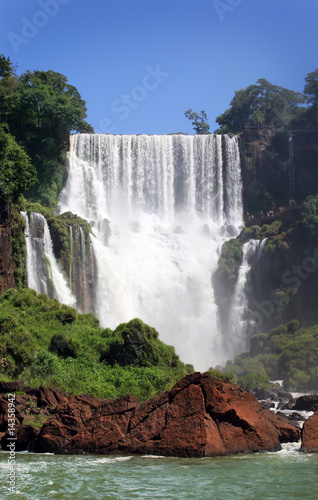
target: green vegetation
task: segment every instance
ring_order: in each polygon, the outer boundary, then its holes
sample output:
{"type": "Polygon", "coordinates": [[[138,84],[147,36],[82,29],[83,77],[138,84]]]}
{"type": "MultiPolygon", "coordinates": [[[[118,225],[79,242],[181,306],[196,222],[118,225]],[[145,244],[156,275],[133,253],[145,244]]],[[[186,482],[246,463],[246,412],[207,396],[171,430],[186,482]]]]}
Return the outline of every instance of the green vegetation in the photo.
{"type": "Polygon", "coordinates": [[[303,104],[305,100],[304,96],[298,92],[294,92],[272,84],[263,78],[258,80],[255,84],[243,89],[236,91],[234,97],[231,102],[231,107],[215,119],[220,126],[218,133],[227,133],[231,132],[236,134],[242,132],[247,126],[258,127],[265,124],[274,127],[286,127],[296,117],[299,110],[299,104],[303,104]]]}
{"type": "Polygon", "coordinates": [[[232,383],[233,384],[238,384],[236,375],[232,372],[228,371],[229,372],[222,372],[218,370],[211,368],[209,370],[210,375],[215,378],[232,383]]]}
{"type": "Polygon", "coordinates": [[[18,378],[31,387],[37,387],[41,385],[71,393],[89,393],[99,397],[113,399],[129,393],[135,395],[142,401],[148,399],[169,388],[187,373],[186,367],[180,361],[171,346],[167,346],[159,340],[157,332],[137,319],[121,325],[114,330],[100,328],[97,318],[90,314],[85,315],[79,314],[73,308],[60,304],[44,295],[38,295],[32,290],[15,290],[11,289],[0,296],[0,378],[18,378]]]}
{"type": "Polygon", "coordinates": [[[215,273],[214,278],[219,285],[223,282],[223,286],[233,289],[237,280],[238,272],[239,267],[242,261],[242,247],[243,245],[239,238],[232,238],[224,243],[222,247],[221,254],[219,259],[217,272],[215,273]]]}
{"type": "Polygon", "coordinates": [[[16,199],[21,192],[31,187],[36,181],[36,171],[24,149],[18,145],[14,137],[10,134],[7,126],[0,124],[0,197],[5,200],[16,199]]]}
{"type": "Polygon", "coordinates": [[[191,121],[196,134],[209,134],[210,132],[210,126],[207,121],[207,116],[206,112],[202,110],[199,114],[189,109],[184,113],[187,118],[191,121]]]}
{"type": "Polygon", "coordinates": [[[228,109],[216,118],[219,127],[216,133],[238,134],[240,139],[240,150],[243,184],[243,191],[244,211],[258,216],[261,211],[277,210],[279,206],[286,206],[290,199],[296,199],[298,203],[302,201],[309,195],[316,195],[316,187],[318,182],[316,145],[317,141],[318,113],[318,68],[305,78],[304,93],[295,92],[273,84],[263,78],[246,88],[236,91],[228,109]]]}
{"type": "Polygon", "coordinates": [[[27,190],[28,198],[48,206],[55,206],[59,192],[64,185],[66,174],[65,164],[70,132],[93,132],[92,127],[85,121],[86,113],[85,101],[81,97],[76,88],[70,84],[64,75],[51,71],[27,71],[19,76],[15,72],[10,59],[0,55],[0,122],[7,124],[12,135],[11,137],[4,127],[0,128],[0,149],[4,155],[0,160],[2,164],[9,167],[1,171],[4,178],[0,177],[0,196],[12,197],[27,190]],[[35,179],[35,171],[37,175],[38,184],[32,189],[35,179]],[[4,142],[8,143],[3,147],[4,142]]]}
{"type": "Polygon", "coordinates": [[[300,220],[302,226],[306,232],[308,234],[315,239],[318,235],[318,194],[315,196],[310,196],[305,200],[301,214],[300,220]]]}
{"type": "Polygon", "coordinates": [[[284,388],[295,391],[318,390],[318,323],[308,328],[300,328],[298,320],[293,320],[285,325],[281,325],[268,333],[263,333],[252,336],[250,352],[236,356],[234,362],[228,362],[225,369],[230,370],[238,375],[238,382],[247,389],[255,390],[257,387],[270,388],[269,379],[284,379],[284,388]]]}
{"type": "Polygon", "coordinates": [[[11,253],[13,264],[13,270],[15,283],[18,288],[23,288],[27,286],[26,265],[26,245],[24,233],[25,226],[25,222],[23,218],[20,214],[21,205],[20,204],[16,205],[13,205],[11,211],[11,253]]]}

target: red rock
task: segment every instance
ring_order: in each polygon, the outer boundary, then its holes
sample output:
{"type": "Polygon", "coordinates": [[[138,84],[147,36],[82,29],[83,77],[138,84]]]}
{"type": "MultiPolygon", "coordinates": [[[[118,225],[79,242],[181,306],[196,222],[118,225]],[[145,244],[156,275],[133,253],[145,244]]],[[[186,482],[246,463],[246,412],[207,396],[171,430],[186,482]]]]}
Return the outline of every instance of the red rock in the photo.
{"type": "MultiPolygon", "coordinates": [[[[26,450],[33,451],[34,446],[36,438],[40,431],[40,429],[34,427],[29,425],[22,425],[15,428],[16,436],[16,441],[14,441],[15,445],[15,451],[22,451],[26,450]]],[[[8,447],[12,442],[10,434],[4,434],[1,439],[2,450],[9,451],[8,447]]]]}
{"type": "MultiPolygon", "coordinates": [[[[299,430],[288,423],[287,419],[277,416],[269,410],[264,410],[252,394],[244,392],[241,387],[212,378],[209,374],[194,373],[180,380],[171,390],[140,405],[136,397],[126,396],[113,401],[99,400],[89,395],[71,396],[44,388],[28,391],[28,395],[17,396],[17,406],[21,415],[21,421],[17,423],[21,438],[21,449],[33,447],[39,452],[52,452],[68,454],[81,453],[130,453],[193,457],[212,456],[266,450],[279,450],[281,442],[297,441],[299,437],[299,430]],[[19,426],[26,412],[30,412],[30,402],[37,402],[38,408],[32,408],[32,412],[41,412],[46,416],[52,415],[43,426],[39,434],[26,426],[19,426]]],[[[5,432],[7,424],[5,414],[7,410],[6,402],[0,395],[0,431],[5,432]]]]}
{"type": "Polygon", "coordinates": [[[317,411],[312,415],[305,421],[302,429],[301,438],[302,438],[301,451],[306,452],[318,452],[318,411],[317,411]]]}
{"type": "Polygon", "coordinates": [[[279,450],[281,442],[298,440],[300,430],[293,427],[283,418],[278,418],[274,413],[264,410],[252,394],[244,392],[241,387],[212,378],[209,374],[194,373],[184,378],[169,391],[140,405],[135,398],[128,396],[115,401],[90,401],[82,397],[70,398],[68,404],[57,406],[52,416],[42,429],[36,443],[36,451],[52,451],[60,453],[106,453],[121,452],[175,456],[211,456],[265,450],[279,450]]]}
{"type": "Polygon", "coordinates": [[[48,406],[55,407],[59,404],[53,392],[49,389],[42,386],[36,391],[35,390],[35,394],[38,399],[38,406],[41,407],[46,407],[48,406]]]}
{"type": "Polygon", "coordinates": [[[273,411],[268,410],[264,410],[264,412],[268,418],[273,424],[278,431],[279,439],[281,443],[290,442],[298,442],[301,436],[301,432],[300,428],[295,426],[291,424],[289,418],[284,416],[275,414],[273,411]]]}

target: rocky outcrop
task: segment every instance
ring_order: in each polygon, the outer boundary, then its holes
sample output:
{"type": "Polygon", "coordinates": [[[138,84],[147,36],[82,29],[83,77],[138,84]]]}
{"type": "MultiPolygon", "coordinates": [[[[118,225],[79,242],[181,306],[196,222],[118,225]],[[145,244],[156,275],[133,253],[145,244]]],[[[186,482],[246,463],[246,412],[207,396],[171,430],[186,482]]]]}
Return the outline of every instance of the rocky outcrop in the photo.
{"type": "Polygon", "coordinates": [[[11,229],[11,210],[9,205],[2,200],[0,200],[0,246],[1,250],[0,255],[0,294],[8,289],[15,287],[14,270],[12,259],[11,229]]]}
{"type": "MultiPolygon", "coordinates": [[[[277,418],[273,412],[264,410],[252,394],[243,391],[241,387],[213,378],[208,374],[194,373],[182,379],[171,390],[140,405],[136,397],[126,396],[114,401],[98,400],[90,396],[67,396],[42,388],[28,396],[47,414],[47,419],[38,435],[33,436],[29,429],[23,430],[20,426],[18,431],[30,449],[40,452],[51,452],[65,454],[94,453],[98,454],[119,453],[153,454],[166,456],[199,457],[254,452],[280,449],[280,443],[288,441],[298,441],[301,432],[283,417],[277,418]]],[[[1,441],[5,447],[6,441],[5,435],[1,441]]],[[[21,415],[21,403],[18,414],[21,415]]]]}
{"type": "Polygon", "coordinates": [[[301,440],[302,438],[301,450],[299,451],[308,452],[318,452],[318,410],[313,415],[308,418],[305,422],[302,429],[301,440]]]}
{"type": "Polygon", "coordinates": [[[302,411],[317,411],[318,409],[318,394],[309,394],[311,395],[306,395],[298,397],[295,402],[295,403],[292,407],[293,410],[302,411]]]}

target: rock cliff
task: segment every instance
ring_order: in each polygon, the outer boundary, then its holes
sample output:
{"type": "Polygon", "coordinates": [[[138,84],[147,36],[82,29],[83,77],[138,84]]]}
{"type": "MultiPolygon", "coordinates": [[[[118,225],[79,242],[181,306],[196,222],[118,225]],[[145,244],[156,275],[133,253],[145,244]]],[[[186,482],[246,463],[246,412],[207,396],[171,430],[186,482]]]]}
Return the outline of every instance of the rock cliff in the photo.
{"type": "MultiPolygon", "coordinates": [[[[32,431],[24,424],[23,409],[18,399],[26,396],[17,396],[17,442],[27,443],[30,448],[38,452],[51,452],[65,454],[96,453],[100,454],[121,453],[151,454],[168,456],[195,457],[211,456],[262,451],[279,451],[281,442],[298,441],[301,431],[288,423],[288,420],[262,408],[252,394],[244,392],[241,387],[211,377],[209,373],[194,373],[180,380],[171,390],[140,405],[136,397],[126,396],[114,401],[99,400],[89,396],[68,396],[42,388],[37,391],[31,390],[28,395],[47,415],[47,420],[39,432],[32,431]]],[[[3,396],[0,405],[1,416],[2,446],[6,449],[5,420],[5,404],[3,396]]]]}

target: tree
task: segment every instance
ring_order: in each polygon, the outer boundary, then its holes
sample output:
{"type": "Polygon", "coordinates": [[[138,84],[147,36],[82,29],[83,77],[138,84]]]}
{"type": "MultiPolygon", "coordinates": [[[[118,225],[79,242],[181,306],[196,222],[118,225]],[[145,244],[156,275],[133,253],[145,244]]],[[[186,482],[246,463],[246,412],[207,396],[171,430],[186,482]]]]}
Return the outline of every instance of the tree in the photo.
{"type": "Polygon", "coordinates": [[[219,133],[238,133],[244,131],[246,125],[256,126],[257,127],[262,124],[273,127],[283,128],[288,126],[291,120],[297,116],[299,104],[304,103],[304,96],[300,93],[291,91],[272,84],[263,78],[258,80],[257,83],[246,88],[235,92],[235,95],[230,104],[230,108],[215,119],[220,126],[219,133]]]}
{"type": "Polygon", "coordinates": [[[185,116],[190,120],[192,121],[192,124],[196,134],[209,134],[210,132],[210,126],[207,122],[207,116],[206,112],[202,110],[200,113],[200,115],[194,112],[190,109],[185,112],[185,116]]]}
{"type": "Polygon", "coordinates": [[[305,80],[306,83],[304,89],[304,93],[306,97],[306,101],[309,106],[303,113],[303,117],[305,118],[305,122],[304,126],[309,127],[317,128],[318,122],[318,68],[316,70],[308,74],[305,80]]]}
{"type": "Polygon", "coordinates": [[[46,205],[54,205],[57,200],[58,194],[65,181],[65,160],[71,132],[77,132],[94,133],[93,128],[85,121],[86,115],[86,104],[75,87],[70,84],[64,75],[51,71],[27,71],[19,77],[14,73],[9,59],[1,55],[0,60],[0,89],[0,121],[9,124],[10,132],[15,138],[18,144],[25,149],[37,171],[37,176],[39,183],[36,189],[32,189],[28,194],[34,201],[39,201],[46,205]]]}
{"type": "MultiPolygon", "coordinates": [[[[36,71],[32,73],[27,71],[19,79],[21,86],[21,105],[28,119],[30,128],[36,131],[37,136],[51,137],[56,140],[62,143],[68,140],[69,135],[71,131],[81,132],[83,128],[88,129],[88,125],[85,121],[86,113],[86,104],[75,87],[69,84],[66,77],[62,74],[51,71],[36,71]]],[[[92,126],[89,132],[93,132],[92,126]]]]}
{"type": "Polygon", "coordinates": [[[307,101],[307,103],[312,105],[314,106],[318,106],[318,69],[316,69],[316,70],[310,73],[309,73],[305,79],[306,84],[304,89],[304,93],[306,97],[307,101]]]}
{"type": "Polygon", "coordinates": [[[9,57],[7,59],[3,54],[1,55],[0,56],[0,78],[8,76],[11,76],[13,72],[13,69],[12,64],[9,57]]]}
{"type": "Polygon", "coordinates": [[[17,143],[14,138],[9,132],[7,125],[3,124],[0,124],[0,197],[7,201],[14,199],[26,189],[33,185],[36,181],[36,170],[31,163],[30,159],[24,150],[17,143]]]}

